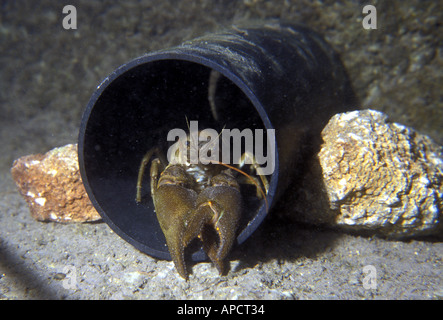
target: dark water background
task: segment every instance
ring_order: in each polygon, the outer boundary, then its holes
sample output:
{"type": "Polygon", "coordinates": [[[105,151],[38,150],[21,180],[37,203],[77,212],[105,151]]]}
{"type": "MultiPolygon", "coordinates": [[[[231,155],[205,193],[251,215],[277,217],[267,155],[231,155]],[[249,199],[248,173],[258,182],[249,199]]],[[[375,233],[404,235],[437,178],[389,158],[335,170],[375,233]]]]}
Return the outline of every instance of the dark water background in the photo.
{"type": "Polygon", "coordinates": [[[376,1],[372,3],[377,9],[377,30],[365,30],[362,26],[364,2],[358,1],[343,1],[339,4],[332,1],[158,1],[126,1],[122,3],[114,1],[72,1],[68,3],[77,7],[77,30],[65,30],[62,25],[64,2],[44,1],[2,1],[1,2],[0,23],[1,54],[0,67],[0,123],[2,139],[9,142],[3,146],[2,165],[8,167],[13,159],[24,154],[36,152],[75,141],[82,112],[94,89],[107,75],[120,65],[147,52],[176,45],[185,40],[244,21],[277,18],[304,24],[323,34],[341,55],[363,107],[368,107],[386,112],[392,120],[412,127],[442,143],[443,103],[442,91],[443,83],[443,55],[441,47],[443,36],[441,25],[443,4],[438,1],[376,1]]]}

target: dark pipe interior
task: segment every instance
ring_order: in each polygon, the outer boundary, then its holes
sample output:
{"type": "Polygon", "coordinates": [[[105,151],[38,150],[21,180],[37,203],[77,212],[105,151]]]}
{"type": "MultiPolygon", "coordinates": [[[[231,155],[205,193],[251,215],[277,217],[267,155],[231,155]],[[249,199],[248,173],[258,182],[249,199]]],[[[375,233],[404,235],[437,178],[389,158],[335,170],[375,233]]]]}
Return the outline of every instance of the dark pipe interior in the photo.
{"type": "MultiPolygon", "coordinates": [[[[149,187],[149,174],[145,174],[143,196],[143,201],[140,205],[135,202],[137,176],[141,159],[148,150],[154,146],[160,145],[165,155],[168,148],[173,142],[166,142],[167,132],[174,128],[180,128],[188,132],[187,121],[198,120],[199,129],[212,128],[219,131],[223,128],[251,128],[264,128],[263,123],[254,107],[244,94],[233,82],[222,76],[217,84],[216,102],[221,121],[217,122],[212,117],[208,100],[208,91],[210,68],[197,63],[180,60],[158,60],[140,64],[126,70],[109,83],[97,98],[88,118],[83,139],[83,162],[89,186],[86,186],[93,195],[92,199],[107,223],[122,237],[144,252],[160,258],[169,259],[169,253],[155,215],[149,187]]],[[[245,199],[242,224],[240,232],[259,209],[259,203],[248,185],[241,188],[245,199]]],[[[201,250],[192,255],[194,260],[201,260],[206,257],[201,250]]],[[[93,97],[88,108],[95,102],[93,97]]]]}

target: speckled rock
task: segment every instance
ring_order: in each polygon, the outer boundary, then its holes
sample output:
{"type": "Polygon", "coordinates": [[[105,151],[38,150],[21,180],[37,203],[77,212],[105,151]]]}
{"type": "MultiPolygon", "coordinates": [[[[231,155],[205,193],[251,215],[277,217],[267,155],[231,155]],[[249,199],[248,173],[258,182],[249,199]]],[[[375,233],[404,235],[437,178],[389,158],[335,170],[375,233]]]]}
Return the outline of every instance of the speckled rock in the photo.
{"type": "Polygon", "coordinates": [[[28,155],[15,160],[11,169],[12,176],[18,187],[21,194],[28,203],[32,216],[36,219],[40,221],[75,222],[87,222],[99,220],[100,216],[91,203],[87,195],[80,177],[77,154],[77,145],[70,144],[59,148],[56,148],[44,154],[28,155]]]}
{"type": "Polygon", "coordinates": [[[311,204],[306,210],[302,210],[303,204],[299,204],[297,217],[305,222],[324,223],[355,231],[370,230],[378,234],[393,238],[433,234],[442,232],[443,188],[443,154],[442,147],[437,145],[429,138],[412,129],[396,123],[389,123],[385,114],[370,109],[339,114],[333,116],[321,134],[324,142],[318,155],[318,161],[304,179],[304,195],[298,197],[306,202],[316,198],[315,204],[311,204]],[[315,172],[320,173],[315,178],[315,172]]]}

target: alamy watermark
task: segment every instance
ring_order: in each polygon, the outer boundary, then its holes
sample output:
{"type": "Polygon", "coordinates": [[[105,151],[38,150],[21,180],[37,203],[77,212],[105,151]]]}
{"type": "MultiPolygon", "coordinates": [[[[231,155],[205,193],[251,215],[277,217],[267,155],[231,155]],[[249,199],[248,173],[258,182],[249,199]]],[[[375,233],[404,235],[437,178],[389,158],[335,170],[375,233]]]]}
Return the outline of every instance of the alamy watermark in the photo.
{"type": "Polygon", "coordinates": [[[167,141],[177,141],[168,149],[167,156],[169,163],[188,164],[197,164],[224,163],[229,165],[250,164],[255,164],[260,166],[260,175],[272,175],[275,169],[275,154],[276,146],[274,129],[256,129],[253,131],[250,129],[223,129],[220,133],[215,130],[209,128],[199,131],[198,126],[198,121],[190,121],[189,130],[189,136],[184,129],[177,128],[170,130],[167,136],[167,141]]]}
{"type": "Polygon", "coordinates": [[[73,29],[77,29],[77,10],[75,6],[71,5],[65,5],[63,8],[62,13],[67,15],[63,17],[62,24],[62,25],[65,30],[73,29]]]}
{"type": "Polygon", "coordinates": [[[372,289],[377,289],[377,269],[372,265],[367,265],[363,267],[363,271],[366,275],[363,278],[362,285],[363,283],[363,288],[367,290],[372,289]]]}
{"type": "MultiPolygon", "coordinates": [[[[73,5],[65,5],[63,8],[62,13],[65,15],[62,21],[62,25],[65,30],[77,30],[77,8],[73,5]]],[[[362,13],[366,15],[363,19],[362,24],[363,28],[367,30],[377,29],[377,11],[375,5],[365,5],[362,10],[362,13]]]]}
{"type": "Polygon", "coordinates": [[[377,29],[377,11],[375,6],[373,5],[365,5],[362,10],[362,13],[367,15],[363,18],[362,24],[363,28],[367,30],[372,29],[377,29]]]}
{"type": "Polygon", "coordinates": [[[62,281],[62,285],[64,289],[73,290],[77,289],[77,271],[75,266],[70,265],[66,265],[62,270],[63,272],[66,276],[62,281]]]}

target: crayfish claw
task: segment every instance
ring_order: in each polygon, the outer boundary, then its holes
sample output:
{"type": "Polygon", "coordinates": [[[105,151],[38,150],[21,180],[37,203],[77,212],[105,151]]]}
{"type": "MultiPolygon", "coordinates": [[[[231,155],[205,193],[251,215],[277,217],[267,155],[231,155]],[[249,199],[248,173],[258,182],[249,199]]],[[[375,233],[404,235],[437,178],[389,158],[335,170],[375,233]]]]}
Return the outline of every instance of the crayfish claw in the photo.
{"type": "MultiPolygon", "coordinates": [[[[212,176],[202,182],[187,171],[196,168],[172,162],[164,168],[163,161],[157,158],[152,160],[150,171],[151,179],[151,193],[157,218],[165,238],[171,257],[180,276],[187,280],[188,276],[185,260],[185,250],[192,240],[198,237],[202,241],[203,249],[219,271],[220,275],[225,274],[225,259],[229,253],[235,241],[241,213],[242,201],[239,183],[234,175],[235,171],[243,172],[228,165],[222,164],[228,168],[212,176]]],[[[145,169],[153,153],[159,153],[158,149],[154,148],[145,155],[140,166],[137,183],[136,194],[136,202],[140,203],[142,199],[142,182],[145,169]]],[[[254,179],[250,179],[257,185],[254,179]]]]}
{"type": "Polygon", "coordinates": [[[181,277],[187,280],[188,276],[184,255],[184,251],[185,247],[183,245],[182,241],[182,237],[179,235],[183,233],[179,229],[177,233],[173,232],[175,228],[171,228],[167,231],[171,231],[169,232],[167,237],[165,233],[167,245],[172,259],[177,270],[181,277]]]}
{"type": "Polygon", "coordinates": [[[207,188],[200,193],[197,199],[197,208],[195,216],[203,217],[205,218],[200,220],[201,226],[200,237],[203,243],[203,248],[210,259],[218,269],[220,274],[224,274],[224,260],[230,251],[236,239],[236,234],[241,212],[241,195],[237,188],[226,186],[216,186],[207,188]]]}
{"type": "Polygon", "coordinates": [[[184,279],[188,279],[184,255],[184,251],[186,246],[183,241],[189,218],[192,213],[197,195],[195,191],[176,185],[163,185],[156,190],[154,201],[158,221],[165,237],[168,248],[172,259],[179,273],[184,279]]]}

